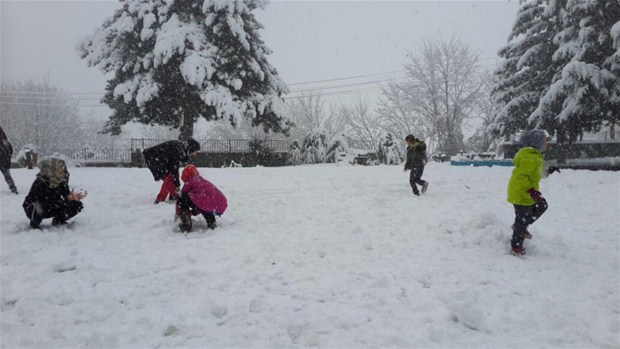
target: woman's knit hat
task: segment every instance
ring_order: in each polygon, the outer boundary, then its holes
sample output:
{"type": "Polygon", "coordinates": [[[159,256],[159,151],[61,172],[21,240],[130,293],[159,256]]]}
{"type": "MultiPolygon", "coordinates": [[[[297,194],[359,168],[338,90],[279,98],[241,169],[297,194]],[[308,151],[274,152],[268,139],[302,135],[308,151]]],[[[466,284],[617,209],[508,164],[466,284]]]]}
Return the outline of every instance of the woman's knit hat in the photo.
{"type": "Polygon", "coordinates": [[[545,139],[550,140],[550,138],[545,130],[537,129],[525,131],[521,132],[521,137],[520,142],[523,147],[532,147],[542,151],[545,139]]]}

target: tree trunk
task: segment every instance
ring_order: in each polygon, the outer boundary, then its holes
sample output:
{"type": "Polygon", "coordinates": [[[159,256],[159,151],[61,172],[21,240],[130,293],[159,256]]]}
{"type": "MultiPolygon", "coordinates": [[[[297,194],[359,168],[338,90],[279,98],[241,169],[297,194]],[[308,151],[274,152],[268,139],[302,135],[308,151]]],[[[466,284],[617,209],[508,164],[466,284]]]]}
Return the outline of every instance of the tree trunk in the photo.
{"type": "Polygon", "coordinates": [[[187,115],[185,115],[183,121],[183,123],[180,128],[179,140],[184,141],[193,136],[193,132],[194,126],[193,118],[187,115]]]}
{"type": "Polygon", "coordinates": [[[557,135],[557,140],[556,145],[558,148],[557,152],[558,156],[557,161],[560,164],[565,164],[566,162],[566,149],[567,143],[570,144],[567,140],[565,136],[564,130],[558,130],[557,135]]]}

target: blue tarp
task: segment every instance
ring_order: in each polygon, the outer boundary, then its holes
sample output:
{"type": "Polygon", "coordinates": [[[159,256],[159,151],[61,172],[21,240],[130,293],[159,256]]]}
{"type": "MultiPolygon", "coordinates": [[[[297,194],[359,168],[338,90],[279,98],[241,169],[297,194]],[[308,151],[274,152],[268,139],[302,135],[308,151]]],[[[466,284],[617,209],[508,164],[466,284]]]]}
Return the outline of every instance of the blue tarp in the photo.
{"type": "Polygon", "coordinates": [[[496,166],[512,166],[512,160],[507,159],[505,160],[453,160],[449,163],[454,166],[472,166],[472,165],[476,167],[481,166],[489,166],[487,167],[496,166]]]}

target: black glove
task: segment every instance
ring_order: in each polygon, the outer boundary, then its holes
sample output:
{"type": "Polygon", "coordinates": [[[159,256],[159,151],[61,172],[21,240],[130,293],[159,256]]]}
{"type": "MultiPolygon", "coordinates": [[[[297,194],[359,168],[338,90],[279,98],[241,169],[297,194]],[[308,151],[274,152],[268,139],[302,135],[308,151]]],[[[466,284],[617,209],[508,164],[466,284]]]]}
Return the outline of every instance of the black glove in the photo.
{"type": "Polygon", "coordinates": [[[548,174],[551,174],[555,172],[561,173],[560,169],[558,167],[554,166],[549,166],[547,170],[548,174]]]}

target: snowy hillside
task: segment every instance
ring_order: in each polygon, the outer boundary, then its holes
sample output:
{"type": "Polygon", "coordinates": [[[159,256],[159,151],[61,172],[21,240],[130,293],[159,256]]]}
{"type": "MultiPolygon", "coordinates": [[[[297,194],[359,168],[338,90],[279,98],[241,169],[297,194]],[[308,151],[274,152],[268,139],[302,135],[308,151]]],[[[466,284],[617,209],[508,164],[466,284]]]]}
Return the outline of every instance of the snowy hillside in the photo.
{"type": "Polygon", "coordinates": [[[199,169],[228,196],[229,208],[216,230],[207,230],[204,220],[195,225],[202,231],[185,235],[175,232],[172,204],[152,205],[159,186],[146,169],[71,168],[71,186],[88,190],[84,211],[67,227],[52,228],[46,219],[44,231],[30,231],[20,205],[37,171],[21,169],[12,171],[21,195],[13,197],[1,183],[1,343],[3,348],[95,347],[104,348],[200,347],[205,348],[273,348],[292,347],[351,348],[403,347],[426,348],[620,348],[620,223],[620,172],[565,171],[541,182],[541,189],[551,208],[530,230],[535,239],[525,242],[529,254],[522,259],[508,255],[513,209],[505,200],[505,189],[511,168],[464,168],[432,163],[423,176],[430,182],[428,194],[414,198],[400,166],[369,167],[324,165],[273,168],[199,169]]]}

